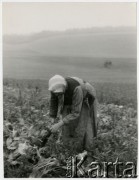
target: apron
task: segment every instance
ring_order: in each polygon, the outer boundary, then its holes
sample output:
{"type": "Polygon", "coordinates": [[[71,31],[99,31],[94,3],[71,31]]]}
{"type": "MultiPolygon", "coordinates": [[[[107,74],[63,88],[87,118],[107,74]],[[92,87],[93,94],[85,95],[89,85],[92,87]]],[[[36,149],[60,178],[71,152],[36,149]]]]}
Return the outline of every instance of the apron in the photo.
{"type": "MultiPolygon", "coordinates": [[[[94,111],[94,103],[90,108],[89,105],[84,101],[83,101],[80,117],[74,121],[73,121],[68,124],[63,126],[62,129],[62,133],[61,135],[62,141],[64,145],[69,151],[79,153],[83,151],[84,150],[91,151],[89,152],[93,151],[93,140],[96,135],[96,129],[94,111]]],[[[63,118],[70,113],[70,106],[64,106],[62,117],[63,118]]]]}

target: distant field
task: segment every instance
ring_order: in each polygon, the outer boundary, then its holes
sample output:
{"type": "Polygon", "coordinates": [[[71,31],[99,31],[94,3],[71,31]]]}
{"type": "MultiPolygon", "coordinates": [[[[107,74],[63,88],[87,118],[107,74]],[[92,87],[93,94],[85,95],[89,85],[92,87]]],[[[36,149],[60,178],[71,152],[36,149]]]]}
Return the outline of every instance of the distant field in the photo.
{"type": "Polygon", "coordinates": [[[136,29],[121,29],[123,28],[115,29],[111,28],[107,29],[98,29],[84,30],[79,30],[71,32],[41,32],[41,33],[28,36],[16,36],[4,37],[3,42],[3,72],[4,78],[31,79],[42,79],[47,80],[55,74],[60,74],[66,76],[78,76],[86,80],[94,82],[119,82],[136,83],[137,66],[136,55],[137,50],[136,49],[136,29]],[[104,68],[104,62],[108,60],[112,62],[112,66],[110,69],[104,68]]]}
{"type": "Polygon", "coordinates": [[[9,41],[4,40],[3,46],[4,54],[5,57],[9,56],[14,55],[14,57],[20,55],[20,57],[24,56],[26,54],[29,56],[43,55],[47,57],[48,56],[61,56],[94,57],[100,57],[129,58],[136,57],[136,52],[137,52],[136,48],[137,40],[136,42],[137,36],[136,31],[132,32],[128,32],[120,31],[115,30],[114,32],[105,32],[104,34],[103,29],[101,33],[93,33],[89,32],[83,33],[64,33],[64,32],[58,35],[47,36],[46,34],[45,34],[38,38],[39,37],[35,37],[31,39],[30,40],[30,35],[29,37],[25,37],[22,41],[18,42],[16,41],[21,37],[14,37],[13,40],[9,40],[9,41]],[[24,41],[24,39],[28,40],[29,41],[24,41]]]}
{"type": "Polygon", "coordinates": [[[38,56],[30,57],[26,55],[23,56],[6,58],[4,58],[4,59],[3,65],[4,63],[3,69],[4,77],[6,78],[29,79],[43,79],[47,80],[52,76],[55,74],[60,74],[66,76],[78,76],[86,80],[94,82],[119,82],[136,83],[137,78],[137,74],[136,59],[134,58],[105,58],[83,57],[71,57],[67,56],[67,57],[38,56]],[[109,59],[112,63],[112,65],[110,69],[106,68],[104,68],[104,62],[109,59]]]}

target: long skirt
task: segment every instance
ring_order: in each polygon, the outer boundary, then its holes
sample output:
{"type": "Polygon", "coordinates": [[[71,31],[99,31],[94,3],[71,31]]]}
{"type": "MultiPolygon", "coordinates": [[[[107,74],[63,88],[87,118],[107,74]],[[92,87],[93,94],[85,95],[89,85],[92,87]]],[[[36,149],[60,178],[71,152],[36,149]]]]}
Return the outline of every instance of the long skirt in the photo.
{"type": "MultiPolygon", "coordinates": [[[[94,146],[94,136],[95,138],[97,134],[97,130],[96,113],[96,99],[90,108],[89,104],[87,102],[83,102],[81,111],[80,116],[79,118],[73,121],[72,121],[68,124],[63,126],[62,129],[62,141],[65,146],[66,147],[67,147],[69,151],[79,153],[83,151],[84,150],[86,150],[90,152],[93,151],[94,146]]],[[[70,113],[70,107],[68,106],[64,106],[63,113],[63,115],[62,113],[63,118],[70,113]]]]}

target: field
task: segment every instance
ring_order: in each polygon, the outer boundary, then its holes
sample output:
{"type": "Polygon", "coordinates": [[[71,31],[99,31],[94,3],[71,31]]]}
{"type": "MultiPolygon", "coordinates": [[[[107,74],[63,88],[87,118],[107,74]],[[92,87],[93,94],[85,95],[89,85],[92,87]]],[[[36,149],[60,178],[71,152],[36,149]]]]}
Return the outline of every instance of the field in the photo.
{"type": "MultiPolygon", "coordinates": [[[[66,159],[72,154],[76,154],[76,152],[69,152],[58,138],[58,134],[53,135],[48,138],[46,137],[49,133],[47,128],[51,126],[52,123],[47,114],[49,107],[49,94],[47,90],[47,81],[41,80],[24,80],[4,79],[3,95],[4,99],[4,145],[4,176],[12,178],[13,177],[19,178],[24,177],[66,177],[66,159]],[[43,140],[47,141],[42,145],[43,140]]],[[[123,83],[119,82],[115,83],[109,82],[105,83],[99,82],[94,83],[94,85],[97,91],[98,105],[98,135],[95,140],[94,155],[95,161],[102,162],[115,162],[118,157],[118,161],[123,162],[123,166],[119,170],[119,174],[122,174],[126,162],[132,162],[137,166],[137,90],[136,83],[123,83]]],[[[114,177],[114,171],[112,167],[110,167],[108,177],[114,177]]],[[[131,170],[127,173],[131,174],[131,170]]]]}
{"type": "MultiPolygon", "coordinates": [[[[115,28],[109,27],[105,28],[101,28],[81,29],[57,32],[52,32],[46,31],[35,34],[25,35],[8,35],[3,37],[3,74],[4,80],[3,85],[4,129],[4,176],[7,177],[66,177],[67,169],[67,159],[71,155],[76,155],[77,153],[73,151],[69,151],[62,143],[59,138],[58,134],[53,135],[48,138],[50,134],[48,127],[51,127],[52,123],[48,115],[49,107],[49,101],[50,95],[48,91],[48,82],[49,78],[56,74],[67,76],[77,76],[93,84],[97,91],[98,107],[98,135],[95,141],[94,150],[94,161],[99,162],[116,162],[116,160],[123,162],[123,166],[120,166],[119,172],[121,175],[126,166],[126,162],[132,162],[136,167],[137,163],[137,56],[137,35],[136,28],[125,27],[119,27],[115,28]],[[105,62],[111,62],[111,67],[105,67],[105,62]]],[[[108,177],[114,177],[114,172],[113,167],[110,167],[108,177]]],[[[128,175],[132,173],[130,167],[128,175]]]]}
{"type": "Polygon", "coordinates": [[[49,32],[45,31],[37,34],[25,35],[26,36],[19,35],[3,36],[3,73],[5,78],[28,79],[40,79],[47,80],[56,73],[61,74],[65,76],[75,76],[80,77],[88,81],[95,82],[117,82],[136,83],[137,62],[136,58],[137,50],[137,45],[136,40],[137,34],[135,28],[121,28],[123,27],[115,28],[110,27],[106,28],[101,28],[81,29],[69,31],[55,32],[49,32]],[[111,61],[112,65],[110,69],[103,68],[105,61],[111,61]]]}

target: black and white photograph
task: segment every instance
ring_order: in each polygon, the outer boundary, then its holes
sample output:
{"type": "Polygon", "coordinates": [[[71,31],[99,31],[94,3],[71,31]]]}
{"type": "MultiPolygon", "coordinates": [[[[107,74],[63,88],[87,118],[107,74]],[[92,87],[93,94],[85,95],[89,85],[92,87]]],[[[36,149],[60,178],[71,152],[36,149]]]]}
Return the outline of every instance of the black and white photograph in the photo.
{"type": "Polygon", "coordinates": [[[31,2],[15,2],[6,1],[2,3],[2,71],[3,121],[3,174],[4,178],[137,178],[138,160],[138,136],[137,105],[137,1],[123,2],[114,1],[104,2],[31,2]]]}

